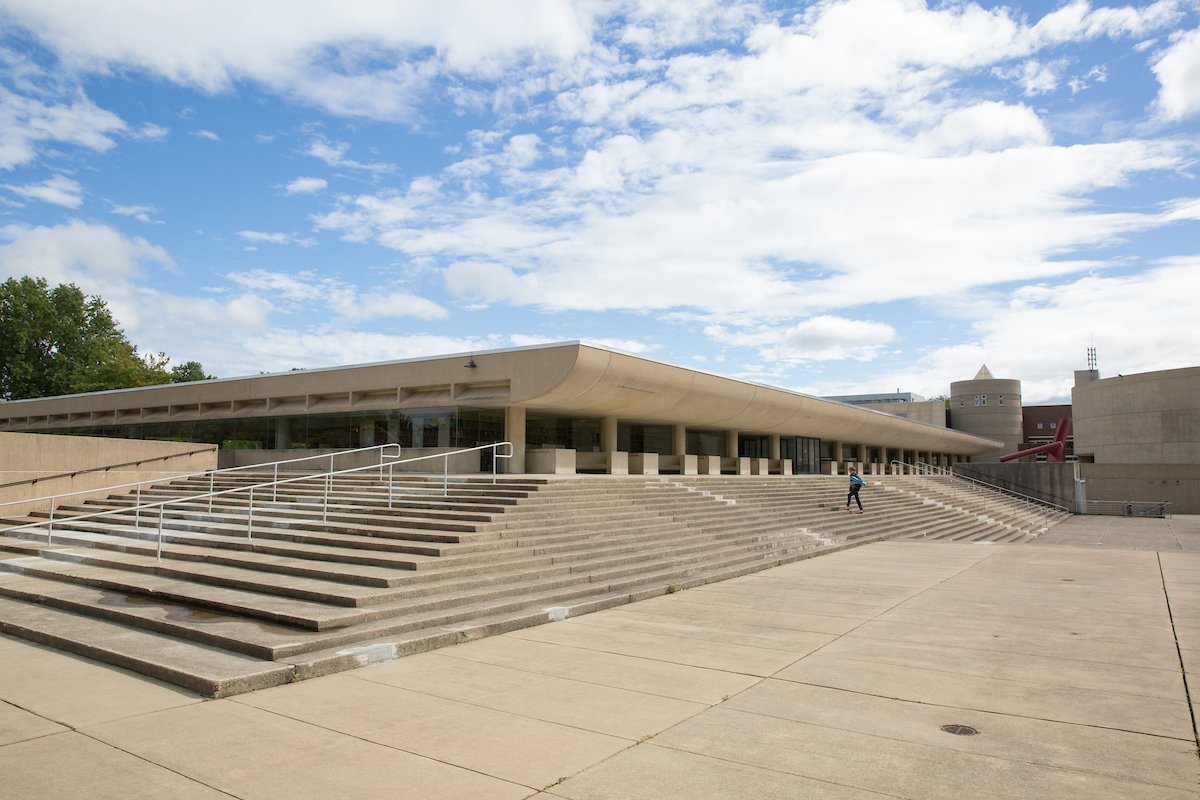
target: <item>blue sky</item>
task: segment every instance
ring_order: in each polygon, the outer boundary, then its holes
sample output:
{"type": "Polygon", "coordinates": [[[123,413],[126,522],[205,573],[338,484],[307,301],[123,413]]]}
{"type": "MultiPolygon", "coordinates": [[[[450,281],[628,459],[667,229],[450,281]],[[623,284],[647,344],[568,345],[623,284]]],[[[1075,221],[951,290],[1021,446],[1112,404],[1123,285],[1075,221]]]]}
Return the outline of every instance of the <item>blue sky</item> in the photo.
{"type": "Polygon", "coordinates": [[[1200,189],[1195,178],[1200,108],[1200,4],[1165,0],[1147,6],[927,4],[901,0],[840,0],[810,4],[767,2],[359,2],[0,2],[0,273],[73,283],[103,297],[139,348],[201,363],[220,377],[583,338],[706,369],[821,395],[894,390],[938,395],[986,362],[996,376],[1022,379],[1025,403],[1063,401],[1092,344],[1106,375],[1200,364],[1200,189]]]}

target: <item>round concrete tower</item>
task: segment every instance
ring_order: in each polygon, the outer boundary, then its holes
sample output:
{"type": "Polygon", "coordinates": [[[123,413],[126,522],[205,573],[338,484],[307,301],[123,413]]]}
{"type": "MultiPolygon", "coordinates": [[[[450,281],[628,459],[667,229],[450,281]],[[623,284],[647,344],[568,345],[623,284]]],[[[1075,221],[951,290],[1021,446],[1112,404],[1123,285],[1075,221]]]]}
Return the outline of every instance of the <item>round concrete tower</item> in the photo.
{"type": "MultiPolygon", "coordinates": [[[[953,429],[988,438],[1003,441],[1005,445],[1005,454],[1021,450],[1023,435],[1021,395],[1021,384],[1019,380],[996,379],[984,364],[972,380],[953,382],[951,386],[950,425],[953,429]]],[[[974,457],[973,461],[997,461],[1001,453],[994,456],[974,457]]]]}

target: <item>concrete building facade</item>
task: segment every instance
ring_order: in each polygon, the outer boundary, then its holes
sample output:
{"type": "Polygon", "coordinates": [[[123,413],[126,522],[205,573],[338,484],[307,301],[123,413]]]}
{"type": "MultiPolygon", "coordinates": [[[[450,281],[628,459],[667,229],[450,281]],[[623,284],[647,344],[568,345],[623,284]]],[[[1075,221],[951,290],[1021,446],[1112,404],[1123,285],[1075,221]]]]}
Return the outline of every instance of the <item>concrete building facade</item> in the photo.
{"type": "MultiPolygon", "coordinates": [[[[447,356],[0,403],[0,431],[64,433],[125,438],[218,443],[224,454],[253,452],[256,461],[275,454],[397,443],[416,455],[506,440],[518,451],[504,465],[509,471],[562,472],[814,472],[820,469],[821,442],[827,442],[837,464],[885,464],[892,459],[938,463],[1002,453],[1001,441],[696,370],[579,341],[447,356]]],[[[461,471],[490,470],[490,462],[457,465],[461,471]]]]}
{"type": "Polygon", "coordinates": [[[953,429],[1003,442],[1004,447],[1001,453],[986,455],[974,460],[989,461],[998,460],[998,455],[1020,451],[1023,438],[1021,384],[1019,380],[995,379],[985,364],[972,380],[951,383],[950,408],[950,423],[953,429]]]}

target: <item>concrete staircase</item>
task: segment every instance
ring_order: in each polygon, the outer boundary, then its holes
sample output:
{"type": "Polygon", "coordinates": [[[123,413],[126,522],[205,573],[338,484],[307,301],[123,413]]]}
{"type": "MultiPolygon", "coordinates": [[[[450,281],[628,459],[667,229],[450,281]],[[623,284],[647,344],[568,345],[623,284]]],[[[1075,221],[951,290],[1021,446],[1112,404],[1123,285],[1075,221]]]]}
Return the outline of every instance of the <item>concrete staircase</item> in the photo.
{"type": "MultiPolygon", "coordinates": [[[[156,560],[160,525],[157,511],[134,513],[134,498],[122,494],[56,509],[52,547],[43,528],[0,534],[0,631],[138,671],[213,696],[224,696],[329,673],[642,599],[917,530],[945,538],[988,524],[899,490],[863,491],[871,513],[858,516],[844,512],[844,479],[818,477],[508,477],[495,484],[481,479],[453,480],[444,495],[440,478],[406,477],[389,486],[374,477],[347,475],[334,478],[327,509],[323,500],[324,477],[282,486],[267,500],[259,491],[250,517],[245,493],[190,500],[209,489],[207,479],[182,480],[141,490],[142,503],[173,498],[162,517],[162,560],[156,560]],[[102,509],[115,512],[99,519],[72,519],[102,509]]],[[[254,485],[268,478],[246,472],[217,479],[217,489],[254,485]]]]}
{"type": "Polygon", "coordinates": [[[696,476],[685,479],[686,484],[712,492],[718,492],[748,508],[762,509],[776,515],[788,516],[804,526],[809,534],[833,542],[853,542],[862,537],[932,541],[1017,541],[1005,524],[990,517],[964,512],[946,504],[940,505],[891,482],[896,479],[868,476],[860,494],[866,513],[856,515],[857,505],[848,514],[845,509],[848,481],[846,477],[806,476],[791,484],[774,477],[734,476],[696,476]]]}
{"type": "Polygon", "coordinates": [[[986,531],[977,535],[966,533],[951,533],[927,534],[923,532],[912,532],[896,537],[898,539],[937,542],[991,541],[997,543],[1022,542],[1030,541],[1071,515],[1067,512],[1047,505],[1032,504],[960,481],[951,482],[950,478],[939,476],[887,476],[879,479],[888,490],[921,499],[923,503],[932,505],[974,518],[986,525],[986,531]]]}

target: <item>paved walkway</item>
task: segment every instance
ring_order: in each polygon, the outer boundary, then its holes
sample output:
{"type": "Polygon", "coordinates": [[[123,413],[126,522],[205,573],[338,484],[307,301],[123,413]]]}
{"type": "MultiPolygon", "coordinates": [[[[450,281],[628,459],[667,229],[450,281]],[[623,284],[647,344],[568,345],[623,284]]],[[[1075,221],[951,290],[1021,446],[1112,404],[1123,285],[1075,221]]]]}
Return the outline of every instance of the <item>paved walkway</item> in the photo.
{"type": "Polygon", "coordinates": [[[1144,518],[1129,518],[1112,516],[1082,515],[1071,517],[1056,525],[1033,543],[1042,545],[1062,544],[1092,547],[1096,546],[1168,551],[1174,550],[1200,551],[1200,515],[1176,515],[1168,519],[1144,518]]]}
{"type": "Polygon", "coordinates": [[[136,675],[0,636],[0,797],[6,798],[541,798],[670,800],[674,798],[1196,798],[1200,764],[1179,658],[1200,675],[1200,554],[1093,547],[881,543],[603,612],[276,689],[213,701],[136,675]],[[971,725],[979,735],[951,735],[943,725],[971,725]]]}

